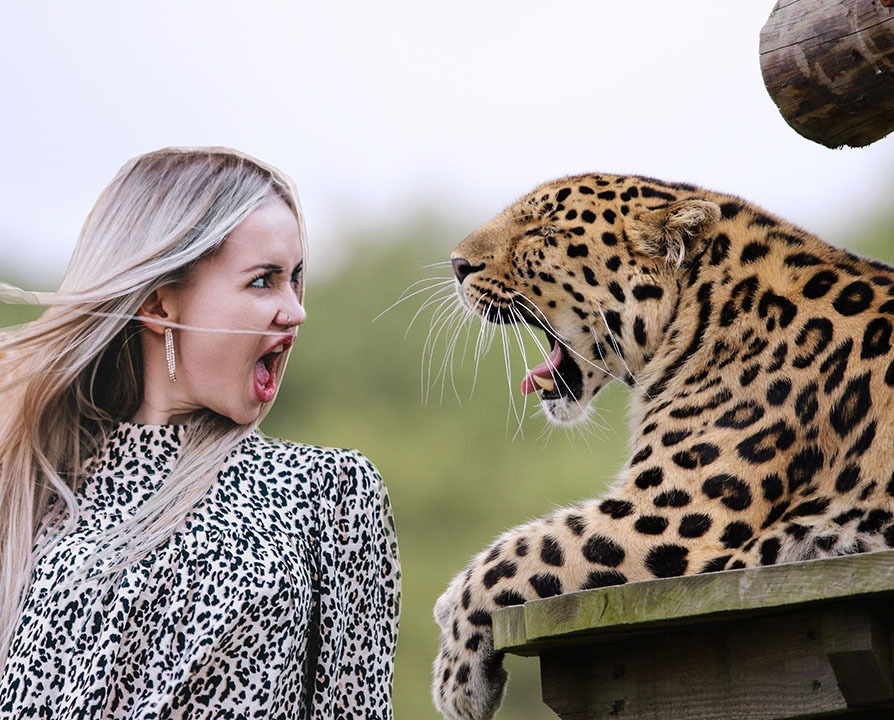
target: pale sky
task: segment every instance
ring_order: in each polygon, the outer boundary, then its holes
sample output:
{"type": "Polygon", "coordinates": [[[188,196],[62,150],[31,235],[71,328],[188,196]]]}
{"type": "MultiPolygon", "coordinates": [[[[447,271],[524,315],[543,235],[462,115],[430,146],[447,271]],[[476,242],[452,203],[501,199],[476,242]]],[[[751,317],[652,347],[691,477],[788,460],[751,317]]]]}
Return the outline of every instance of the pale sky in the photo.
{"type": "MultiPolygon", "coordinates": [[[[785,124],[763,87],[758,58],[759,33],[775,2],[766,0],[733,3],[714,0],[641,1],[636,3],[461,0],[437,4],[415,0],[280,2],[157,0],[150,1],[6,2],[0,11],[0,277],[27,275],[48,286],[58,283],[81,225],[99,192],[128,157],[167,145],[220,144],[238,147],[277,165],[296,178],[304,201],[314,262],[324,266],[346,253],[345,229],[393,227],[427,206],[468,232],[538,183],[562,175],[591,171],[628,172],[690,182],[740,195],[838,243],[846,240],[846,227],[859,221],[894,192],[894,135],[863,149],[830,150],[803,139],[785,124]]],[[[445,236],[445,254],[461,237],[445,236]]]]}

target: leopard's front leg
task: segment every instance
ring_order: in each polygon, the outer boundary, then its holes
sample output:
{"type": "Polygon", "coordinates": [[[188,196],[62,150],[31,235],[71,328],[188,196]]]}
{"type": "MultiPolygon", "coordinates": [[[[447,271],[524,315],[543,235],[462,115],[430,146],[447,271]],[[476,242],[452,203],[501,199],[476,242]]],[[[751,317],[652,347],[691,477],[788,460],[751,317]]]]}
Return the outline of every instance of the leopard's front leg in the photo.
{"type": "Polygon", "coordinates": [[[435,606],[435,617],[442,631],[440,650],[434,665],[433,697],[436,707],[447,719],[484,720],[492,718],[500,703],[507,676],[502,666],[502,654],[494,651],[491,614],[497,609],[576,590],[620,584],[644,574],[636,569],[640,563],[630,561],[639,554],[639,546],[625,548],[608,534],[608,522],[613,530],[620,530],[622,523],[611,520],[612,505],[593,501],[573,508],[566,508],[547,518],[530,522],[505,533],[488,549],[476,556],[467,569],[454,578],[435,606]]]}

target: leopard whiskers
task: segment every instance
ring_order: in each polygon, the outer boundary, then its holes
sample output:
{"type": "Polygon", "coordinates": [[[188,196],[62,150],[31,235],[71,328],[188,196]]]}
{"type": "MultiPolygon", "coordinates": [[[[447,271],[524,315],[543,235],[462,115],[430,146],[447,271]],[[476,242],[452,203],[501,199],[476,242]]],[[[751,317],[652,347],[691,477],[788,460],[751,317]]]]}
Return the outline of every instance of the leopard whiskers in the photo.
{"type": "MultiPolygon", "coordinates": [[[[559,336],[546,316],[530,299],[522,293],[517,291],[513,291],[514,296],[520,298],[524,303],[525,308],[538,316],[538,320],[554,338],[558,338],[559,336]]],[[[562,346],[574,355],[587,365],[617,380],[624,382],[610,371],[603,355],[604,368],[567,345],[562,346]]]]}
{"type": "Polygon", "coordinates": [[[520,417],[512,388],[512,381],[511,358],[509,350],[509,346],[505,323],[501,323],[499,326],[504,358],[504,364],[507,381],[510,402],[507,414],[507,423],[506,428],[508,433],[510,420],[513,414],[520,424],[523,416],[520,417]]]}
{"type": "MultiPolygon", "coordinates": [[[[511,313],[516,318],[516,322],[512,324],[512,330],[522,356],[523,367],[527,369],[528,365],[525,347],[521,333],[518,325],[524,321],[516,308],[510,306],[511,313]]],[[[527,411],[528,396],[524,394],[521,414],[521,418],[513,437],[513,441],[521,435],[522,439],[524,435],[522,427],[522,423],[527,411]]],[[[541,350],[539,342],[536,347],[541,350]]]]}
{"type": "Polygon", "coordinates": [[[455,351],[464,326],[468,329],[468,319],[460,306],[454,304],[444,324],[448,327],[445,356],[432,383],[436,385],[440,378],[440,402],[443,403],[448,373],[450,377],[451,389],[459,404],[462,404],[456,385],[453,367],[455,351]]]}
{"type": "MultiPolygon", "coordinates": [[[[488,352],[492,344],[496,334],[496,326],[484,320],[484,316],[488,314],[492,308],[494,303],[492,298],[488,303],[483,313],[478,313],[480,323],[478,336],[476,340],[475,353],[475,370],[474,374],[472,392],[477,384],[480,361],[484,354],[488,352]]],[[[480,297],[475,306],[476,313],[482,301],[480,297]]]]}
{"type": "MultiPolygon", "coordinates": [[[[423,293],[434,290],[430,298],[436,294],[453,285],[454,281],[453,278],[446,277],[442,278],[434,277],[420,280],[413,283],[401,293],[397,300],[384,310],[377,315],[373,320],[374,322],[399,305],[409,299],[423,293]],[[424,287],[411,291],[413,288],[423,283],[431,283],[424,287]]],[[[419,313],[425,309],[426,305],[424,302],[411,321],[407,329],[409,330],[419,313]]]]}
{"type": "Polygon", "coordinates": [[[423,403],[428,401],[428,391],[437,381],[438,376],[433,376],[432,372],[434,351],[439,339],[457,310],[453,297],[446,297],[441,300],[433,314],[426,342],[423,348],[423,358],[428,351],[428,362],[423,364],[422,374],[423,394],[423,403]]]}
{"type": "MultiPolygon", "coordinates": [[[[549,353],[540,345],[540,341],[534,333],[531,327],[525,322],[523,317],[519,311],[515,310],[520,325],[525,328],[543,356],[545,361],[548,360],[549,353]]],[[[574,397],[570,387],[560,373],[555,373],[559,380],[569,393],[569,397],[573,398],[575,403],[580,409],[582,413],[587,414],[587,408],[581,404],[580,400],[574,397]]]]}

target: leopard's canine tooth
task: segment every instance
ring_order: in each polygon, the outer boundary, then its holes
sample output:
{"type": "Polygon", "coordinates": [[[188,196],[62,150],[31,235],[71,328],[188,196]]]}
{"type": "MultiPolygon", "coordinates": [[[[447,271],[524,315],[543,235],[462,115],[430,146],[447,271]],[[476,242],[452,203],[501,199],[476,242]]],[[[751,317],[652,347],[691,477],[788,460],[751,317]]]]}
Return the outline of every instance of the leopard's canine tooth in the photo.
{"type": "Polygon", "coordinates": [[[536,375],[532,375],[532,378],[537,385],[541,388],[547,391],[553,391],[555,388],[555,381],[550,377],[543,377],[536,375]]]}

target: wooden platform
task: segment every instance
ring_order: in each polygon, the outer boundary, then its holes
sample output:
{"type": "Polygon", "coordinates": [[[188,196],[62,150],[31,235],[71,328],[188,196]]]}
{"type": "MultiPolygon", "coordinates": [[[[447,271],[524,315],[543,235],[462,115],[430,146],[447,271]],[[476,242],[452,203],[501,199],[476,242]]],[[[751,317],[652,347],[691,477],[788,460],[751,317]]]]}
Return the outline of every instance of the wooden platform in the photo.
{"type": "Polygon", "coordinates": [[[894,550],[817,561],[644,582],[563,595],[501,610],[493,614],[496,648],[520,655],[540,655],[543,701],[562,718],[621,720],[790,720],[811,718],[894,719],[894,673],[892,669],[892,621],[894,617],[894,550]]]}

